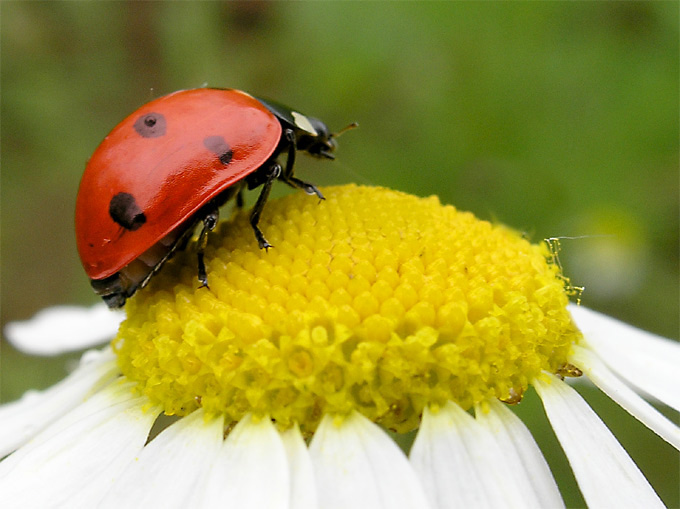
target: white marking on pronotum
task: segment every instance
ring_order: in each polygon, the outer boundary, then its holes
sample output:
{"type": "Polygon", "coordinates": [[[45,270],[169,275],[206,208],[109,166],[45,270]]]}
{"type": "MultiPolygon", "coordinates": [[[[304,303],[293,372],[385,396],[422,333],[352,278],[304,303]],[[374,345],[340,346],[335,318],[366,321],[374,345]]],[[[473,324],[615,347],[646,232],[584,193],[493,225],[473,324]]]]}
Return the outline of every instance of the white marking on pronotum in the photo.
{"type": "Polygon", "coordinates": [[[290,111],[295,121],[296,126],[301,129],[315,136],[318,136],[318,134],[306,116],[300,113],[294,111],[290,111]]]}

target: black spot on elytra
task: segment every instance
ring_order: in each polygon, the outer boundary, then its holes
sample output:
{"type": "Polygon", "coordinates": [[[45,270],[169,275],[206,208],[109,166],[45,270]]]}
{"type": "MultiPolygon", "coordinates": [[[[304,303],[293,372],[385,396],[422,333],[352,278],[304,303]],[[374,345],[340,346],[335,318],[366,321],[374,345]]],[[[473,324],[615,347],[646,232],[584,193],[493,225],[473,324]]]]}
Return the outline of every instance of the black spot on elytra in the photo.
{"type": "Polygon", "coordinates": [[[205,147],[217,155],[221,163],[225,165],[229,164],[232,158],[233,153],[230,147],[223,137],[219,136],[208,136],[203,141],[205,147]]]}
{"type": "Polygon", "coordinates": [[[165,135],[166,131],[166,121],[164,116],[159,113],[152,112],[139,117],[134,124],[134,128],[137,133],[143,137],[148,138],[153,138],[165,135]]]}
{"type": "Polygon", "coordinates": [[[146,216],[136,202],[132,194],[121,192],[115,195],[111,200],[109,206],[109,213],[112,219],[121,226],[126,229],[132,231],[136,230],[142,226],[146,221],[146,216]]]}

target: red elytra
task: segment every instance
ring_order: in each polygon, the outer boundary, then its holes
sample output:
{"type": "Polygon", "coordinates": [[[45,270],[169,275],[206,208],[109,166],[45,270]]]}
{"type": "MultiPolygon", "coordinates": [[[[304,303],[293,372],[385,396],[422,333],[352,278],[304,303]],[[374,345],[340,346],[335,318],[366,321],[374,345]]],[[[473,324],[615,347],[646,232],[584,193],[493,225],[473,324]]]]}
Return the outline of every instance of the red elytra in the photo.
{"type": "MultiPolygon", "coordinates": [[[[323,197],[316,187],[293,177],[294,151],[301,150],[318,157],[332,158],[335,142],[324,123],[272,102],[260,100],[238,90],[204,88],[175,92],[144,105],[117,125],[98,147],[88,162],[81,181],[76,203],[76,240],[82,263],[95,291],[112,307],[118,307],[140,287],[144,286],[168,257],[187,240],[197,223],[204,222],[201,240],[216,223],[218,207],[243,189],[264,186],[251,216],[251,222],[261,248],[271,247],[256,225],[273,181],[278,178],[292,186],[323,197]],[[276,159],[284,151],[288,156],[284,170],[276,159]]],[[[204,241],[199,243],[199,280],[207,286],[202,256],[204,241]]]]}

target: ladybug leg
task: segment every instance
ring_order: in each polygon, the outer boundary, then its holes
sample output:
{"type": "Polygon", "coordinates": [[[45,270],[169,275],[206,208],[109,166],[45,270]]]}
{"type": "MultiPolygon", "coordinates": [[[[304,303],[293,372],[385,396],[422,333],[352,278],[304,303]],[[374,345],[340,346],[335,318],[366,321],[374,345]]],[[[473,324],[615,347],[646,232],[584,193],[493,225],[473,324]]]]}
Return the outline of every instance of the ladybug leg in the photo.
{"type": "Polygon", "coordinates": [[[295,177],[291,176],[285,182],[291,186],[295,188],[301,189],[309,195],[315,195],[321,200],[325,200],[325,198],[319,189],[314,185],[310,183],[301,180],[295,177]]]}
{"type": "Polygon", "coordinates": [[[305,182],[293,176],[295,159],[297,150],[295,135],[292,129],[286,129],[284,134],[288,142],[288,154],[285,169],[280,179],[292,187],[304,190],[309,195],[315,194],[321,199],[325,199],[321,192],[317,187],[310,183],[305,182]]]}
{"type": "Polygon", "coordinates": [[[236,205],[238,209],[242,209],[244,206],[243,188],[241,188],[238,192],[236,196],[236,205]]]}
{"type": "Polygon", "coordinates": [[[297,149],[296,140],[293,129],[288,128],[284,130],[284,135],[288,143],[288,151],[285,169],[283,173],[283,180],[287,182],[293,175],[295,161],[297,149]]]}
{"type": "Polygon", "coordinates": [[[204,261],[204,251],[207,245],[207,239],[208,233],[214,229],[219,219],[219,211],[217,207],[215,207],[207,213],[207,214],[202,220],[203,226],[198,239],[197,248],[198,270],[198,279],[201,284],[199,288],[208,287],[207,274],[204,261]]]}
{"type": "Polygon", "coordinates": [[[282,170],[281,165],[274,162],[265,175],[265,180],[262,185],[262,189],[258,198],[252,210],[250,217],[250,222],[259,245],[260,249],[267,249],[273,246],[267,241],[259,227],[257,226],[262,212],[271,190],[272,184],[276,179],[281,177],[282,170]]]}

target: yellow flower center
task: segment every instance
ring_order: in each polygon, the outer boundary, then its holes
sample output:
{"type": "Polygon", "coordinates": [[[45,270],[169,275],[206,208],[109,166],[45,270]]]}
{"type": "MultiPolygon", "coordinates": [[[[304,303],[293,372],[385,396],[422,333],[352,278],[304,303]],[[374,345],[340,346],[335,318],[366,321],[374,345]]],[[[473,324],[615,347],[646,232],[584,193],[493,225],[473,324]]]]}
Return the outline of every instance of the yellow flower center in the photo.
{"type": "Polygon", "coordinates": [[[476,219],[472,214],[441,205],[436,197],[421,198],[381,188],[346,186],[324,189],[326,200],[321,202],[301,193],[267,203],[260,226],[274,248],[260,251],[244,210],[223,225],[211,237],[206,256],[210,288],[197,288],[195,251],[189,249],[166,265],[150,284],[127,303],[127,318],[114,342],[123,374],[138,383],[138,390],[170,414],[185,415],[202,406],[208,414],[224,413],[228,422],[239,420],[248,412],[269,416],[284,428],[297,422],[304,431],[314,431],[324,413],[343,415],[355,410],[399,433],[415,428],[425,405],[437,406],[451,400],[466,408],[494,397],[517,402],[530,381],[542,371],[559,372],[580,335],[566,309],[565,280],[556,266],[547,261],[551,251],[544,245],[532,245],[514,231],[476,219]]]}

